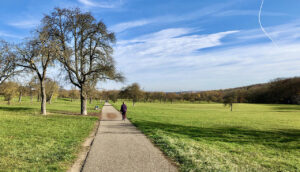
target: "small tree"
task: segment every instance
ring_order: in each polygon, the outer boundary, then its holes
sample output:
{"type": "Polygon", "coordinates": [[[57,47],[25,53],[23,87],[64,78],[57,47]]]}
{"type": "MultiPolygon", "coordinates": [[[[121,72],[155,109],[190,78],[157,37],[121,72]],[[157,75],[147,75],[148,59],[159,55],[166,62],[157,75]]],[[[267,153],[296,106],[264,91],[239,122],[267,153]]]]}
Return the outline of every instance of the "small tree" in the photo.
{"type": "Polygon", "coordinates": [[[94,82],[89,82],[91,83],[87,83],[86,89],[86,93],[87,97],[89,100],[89,104],[91,104],[93,99],[96,97],[97,88],[96,90],[95,86],[96,88],[96,83],[94,82]]]}
{"type": "Polygon", "coordinates": [[[111,90],[113,91],[109,91],[108,94],[108,98],[115,103],[118,99],[119,92],[115,90],[111,90]]]}
{"type": "Polygon", "coordinates": [[[22,97],[26,91],[26,87],[22,85],[19,85],[18,90],[17,90],[19,94],[19,98],[18,102],[20,103],[22,101],[22,97]]]}
{"type": "Polygon", "coordinates": [[[36,95],[40,96],[39,95],[40,89],[38,81],[39,80],[35,77],[33,77],[27,84],[27,88],[29,93],[31,104],[33,101],[33,97],[36,95]]]}
{"type": "Polygon", "coordinates": [[[58,96],[60,98],[69,98],[69,91],[65,89],[61,86],[59,87],[58,96]]]}
{"type": "Polygon", "coordinates": [[[11,45],[10,45],[6,42],[2,40],[0,40],[0,85],[7,79],[12,76],[16,74],[17,72],[16,67],[17,69],[16,62],[16,56],[14,52],[12,50],[11,45]]]}
{"type": "Polygon", "coordinates": [[[122,90],[121,89],[120,96],[124,98],[132,99],[133,105],[134,106],[137,101],[141,98],[142,98],[143,94],[142,90],[141,90],[139,85],[136,83],[131,84],[133,85],[128,86],[122,90]]]}
{"type": "Polygon", "coordinates": [[[231,112],[233,108],[233,103],[236,103],[237,101],[237,96],[236,92],[232,91],[227,93],[226,93],[224,97],[223,98],[223,102],[224,106],[230,106],[231,112]]]}
{"type": "Polygon", "coordinates": [[[52,103],[52,99],[58,94],[59,86],[57,82],[51,79],[47,78],[45,81],[46,91],[46,101],[50,104],[52,103]]]}
{"type": "Polygon", "coordinates": [[[79,99],[80,97],[79,89],[78,91],[76,88],[77,87],[72,87],[72,88],[69,92],[69,96],[71,99],[71,101],[72,103],[74,99],[79,99]]]}
{"type": "Polygon", "coordinates": [[[172,104],[174,100],[175,98],[176,100],[177,94],[175,93],[166,93],[167,100],[168,99],[171,103],[172,104]]]}
{"type": "Polygon", "coordinates": [[[19,85],[17,83],[9,81],[10,82],[6,82],[2,83],[1,87],[1,91],[4,97],[4,100],[8,102],[9,106],[11,102],[11,101],[17,94],[19,85]]]}

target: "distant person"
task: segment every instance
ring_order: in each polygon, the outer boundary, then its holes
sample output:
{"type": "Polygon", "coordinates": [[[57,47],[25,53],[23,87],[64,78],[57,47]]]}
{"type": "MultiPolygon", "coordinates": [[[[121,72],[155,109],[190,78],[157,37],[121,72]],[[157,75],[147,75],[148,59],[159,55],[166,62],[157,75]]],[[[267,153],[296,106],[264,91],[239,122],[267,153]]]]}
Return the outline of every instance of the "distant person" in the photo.
{"type": "Polygon", "coordinates": [[[120,111],[122,114],[122,120],[126,121],[125,120],[126,118],[127,107],[125,103],[123,102],[122,106],[121,107],[120,111]]]}

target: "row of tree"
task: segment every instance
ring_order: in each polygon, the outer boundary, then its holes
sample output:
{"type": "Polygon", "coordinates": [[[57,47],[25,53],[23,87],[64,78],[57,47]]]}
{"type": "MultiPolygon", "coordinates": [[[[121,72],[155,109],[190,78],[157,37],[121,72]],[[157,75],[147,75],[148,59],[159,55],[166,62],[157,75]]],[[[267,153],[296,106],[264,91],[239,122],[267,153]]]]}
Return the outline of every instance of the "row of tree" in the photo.
{"type": "MultiPolygon", "coordinates": [[[[31,78],[33,79],[29,82],[25,84],[12,81],[4,82],[0,85],[0,93],[4,98],[4,100],[8,102],[9,105],[11,101],[14,97],[18,97],[18,102],[21,102],[23,96],[29,96],[32,103],[34,97],[37,97],[37,101],[41,101],[41,95],[40,84],[37,78],[31,78]]],[[[50,104],[54,98],[58,97],[59,86],[57,82],[49,78],[46,78],[44,82],[45,82],[46,97],[46,101],[50,104]]]]}
{"type": "MultiPolygon", "coordinates": [[[[134,104],[139,101],[152,103],[153,102],[157,102],[164,103],[168,102],[172,103],[175,101],[186,101],[195,103],[204,101],[209,102],[216,102],[223,103],[230,106],[232,111],[233,103],[271,103],[294,104],[300,104],[300,77],[295,78],[281,79],[277,79],[265,84],[260,84],[237,88],[232,89],[196,92],[144,92],[137,83],[128,86],[120,90],[99,91],[94,87],[90,87],[86,89],[87,98],[90,103],[94,100],[110,100],[115,102],[119,99],[126,99],[131,100],[134,104]]],[[[25,86],[12,82],[3,83],[0,87],[0,94],[4,95],[5,99],[9,102],[15,96],[19,95],[19,103],[21,100],[23,95],[30,96],[32,102],[33,96],[37,96],[37,101],[41,101],[39,84],[36,78],[34,78],[25,86]]],[[[50,103],[52,99],[58,97],[63,98],[67,98],[71,101],[81,98],[80,94],[80,90],[74,87],[70,90],[67,90],[61,87],[59,89],[58,83],[52,80],[47,78],[45,82],[46,88],[46,101],[50,103]]]]}
{"type": "Polygon", "coordinates": [[[137,83],[127,87],[120,91],[119,98],[125,98],[132,99],[134,103],[137,101],[152,102],[156,101],[163,102],[183,101],[198,102],[204,101],[211,102],[217,102],[221,103],[225,102],[242,103],[265,103],[288,104],[300,104],[300,77],[296,77],[292,78],[284,78],[272,80],[271,82],[263,84],[258,84],[249,86],[230,89],[220,90],[207,91],[191,92],[145,92],[141,91],[137,83]]]}
{"type": "MultiPolygon", "coordinates": [[[[18,45],[13,45],[3,41],[0,42],[0,85],[9,78],[24,72],[34,72],[39,82],[39,87],[41,102],[41,113],[46,115],[47,87],[47,72],[50,66],[62,67],[67,79],[80,90],[81,110],[81,114],[87,115],[87,110],[86,106],[88,94],[87,91],[89,88],[94,87],[100,81],[108,79],[118,81],[123,81],[122,75],[116,71],[112,55],[113,51],[112,45],[115,41],[115,36],[113,32],[108,31],[104,23],[95,19],[89,12],[82,12],[78,9],[65,9],[55,8],[51,14],[45,15],[37,29],[33,31],[33,36],[22,43],[18,45]]],[[[12,82],[7,82],[8,86],[12,86],[12,82]]],[[[6,94],[7,90],[2,93],[6,94]]]]}
{"type": "MultiPolygon", "coordinates": [[[[268,83],[262,84],[250,85],[250,86],[221,90],[204,91],[194,92],[148,92],[141,90],[140,86],[136,83],[128,86],[119,91],[119,90],[104,91],[90,90],[89,99],[106,100],[116,101],[119,99],[130,99],[134,104],[139,101],[152,103],[153,102],[159,102],[161,103],[178,101],[183,102],[181,101],[196,102],[214,102],[223,103],[232,107],[232,103],[264,103],[287,104],[300,104],[300,77],[293,77],[295,78],[276,79],[268,83]]],[[[71,93],[75,91],[71,90],[69,91],[65,91],[71,93]]],[[[64,94],[67,95],[72,95],[70,94],[64,94]]]]}

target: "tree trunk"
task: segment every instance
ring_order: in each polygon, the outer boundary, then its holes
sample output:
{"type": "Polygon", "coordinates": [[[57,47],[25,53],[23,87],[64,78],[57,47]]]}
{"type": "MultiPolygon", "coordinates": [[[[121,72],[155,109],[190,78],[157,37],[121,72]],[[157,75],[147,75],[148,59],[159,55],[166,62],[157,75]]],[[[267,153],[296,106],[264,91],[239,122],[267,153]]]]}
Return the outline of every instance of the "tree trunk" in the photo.
{"type": "Polygon", "coordinates": [[[40,92],[41,96],[41,111],[42,115],[46,115],[46,93],[44,83],[44,81],[40,81],[41,85],[40,83],[41,89],[41,94],[40,92]]]}
{"type": "Polygon", "coordinates": [[[81,88],[80,92],[81,104],[81,115],[87,115],[87,99],[83,89],[81,88]]]}
{"type": "MultiPolygon", "coordinates": [[[[40,100],[40,93],[39,93],[37,98],[37,102],[41,101],[40,100]]],[[[41,91],[42,93],[42,90],[41,91]]]]}
{"type": "Polygon", "coordinates": [[[31,90],[30,92],[30,96],[31,104],[33,101],[33,94],[31,90]]]}
{"type": "Polygon", "coordinates": [[[49,100],[49,104],[53,103],[52,102],[53,93],[51,93],[49,100]]]}
{"type": "Polygon", "coordinates": [[[92,102],[92,98],[89,98],[89,104],[93,103],[92,102]]]}
{"type": "Polygon", "coordinates": [[[20,103],[22,99],[22,92],[19,93],[19,98],[18,102],[20,103]]]}
{"type": "Polygon", "coordinates": [[[233,104],[231,104],[231,112],[232,110],[233,104]]]}

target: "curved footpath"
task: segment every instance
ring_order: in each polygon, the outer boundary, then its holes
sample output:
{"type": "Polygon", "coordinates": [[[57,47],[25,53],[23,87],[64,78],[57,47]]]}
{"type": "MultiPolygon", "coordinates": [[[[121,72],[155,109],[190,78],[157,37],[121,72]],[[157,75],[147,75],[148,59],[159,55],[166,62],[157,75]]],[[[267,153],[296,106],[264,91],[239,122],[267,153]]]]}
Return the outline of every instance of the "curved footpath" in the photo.
{"type": "Polygon", "coordinates": [[[177,168],[166,159],[160,150],[153,146],[153,144],[135,127],[128,120],[124,121],[121,120],[121,114],[114,107],[107,103],[106,103],[102,110],[102,117],[98,131],[82,171],[85,172],[134,172],[158,172],[177,171],[177,168]]]}

